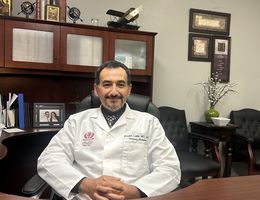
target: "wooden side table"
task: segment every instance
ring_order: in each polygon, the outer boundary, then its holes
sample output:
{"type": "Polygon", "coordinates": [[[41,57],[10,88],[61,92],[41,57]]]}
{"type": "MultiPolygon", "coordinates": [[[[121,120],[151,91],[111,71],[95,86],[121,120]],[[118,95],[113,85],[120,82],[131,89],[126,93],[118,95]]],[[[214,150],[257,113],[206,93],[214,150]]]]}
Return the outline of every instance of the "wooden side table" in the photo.
{"type": "Polygon", "coordinates": [[[233,124],[229,124],[226,126],[216,126],[216,125],[205,122],[190,122],[191,128],[191,132],[193,132],[207,135],[212,136],[218,138],[222,141],[226,142],[227,148],[225,155],[226,159],[225,160],[225,166],[224,170],[223,177],[229,177],[231,173],[232,161],[232,144],[231,146],[232,139],[238,126],[233,124]]]}

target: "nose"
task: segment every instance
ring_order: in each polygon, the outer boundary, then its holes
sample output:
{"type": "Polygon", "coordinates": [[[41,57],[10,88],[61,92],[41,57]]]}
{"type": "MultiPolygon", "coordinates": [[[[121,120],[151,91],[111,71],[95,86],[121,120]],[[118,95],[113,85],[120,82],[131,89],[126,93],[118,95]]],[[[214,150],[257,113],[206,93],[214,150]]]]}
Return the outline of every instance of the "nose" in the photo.
{"type": "Polygon", "coordinates": [[[114,96],[118,94],[118,88],[116,84],[114,83],[111,88],[110,94],[114,96]]]}

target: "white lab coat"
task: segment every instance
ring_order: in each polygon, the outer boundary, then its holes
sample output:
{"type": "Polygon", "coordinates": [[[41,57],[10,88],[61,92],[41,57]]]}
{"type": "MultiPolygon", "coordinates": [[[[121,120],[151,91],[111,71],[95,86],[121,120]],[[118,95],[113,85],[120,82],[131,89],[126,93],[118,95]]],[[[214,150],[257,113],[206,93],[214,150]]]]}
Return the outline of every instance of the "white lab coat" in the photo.
{"type": "Polygon", "coordinates": [[[86,195],[84,196],[71,193],[72,188],[84,177],[96,178],[102,175],[106,175],[118,177],[127,184],[133,184],[149,196],[153,196],[163,194],[171,191],[177,187],[180,181],[181,172],[178,158],[174,148],[166,137],[163,129],[157,118],[147,113],[131,110],[128,105],[125,111],[112,128],[109,128],[100,108],[90,109],[70,116],[65,123],[63,128],[56,134],[38,159],[38,174],[47,182],[61,195],[67,199],[91,199],[86,195]]]}

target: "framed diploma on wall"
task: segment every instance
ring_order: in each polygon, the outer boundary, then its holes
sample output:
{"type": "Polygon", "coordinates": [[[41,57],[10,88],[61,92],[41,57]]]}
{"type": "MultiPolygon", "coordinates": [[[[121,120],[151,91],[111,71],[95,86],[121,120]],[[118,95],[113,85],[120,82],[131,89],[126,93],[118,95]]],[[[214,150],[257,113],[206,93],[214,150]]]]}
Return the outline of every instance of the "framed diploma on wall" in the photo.
{"type": "Polygon", "coordinates": [[[230,31],[230,22],[231,14],[227,13],[217,12],[205,10],[194,9],[190,9],[189,24],[189,32],[195,32],[206,33],[211,34],[224,35],[228,36],[230,31]]]}
{"type": "Polygon", "coordinates": [[[191,61],[203,61],[207,62],[211,61],[212,48],[212,36],[210,35],[196,34],[190,33],[189,36],[188,55],[188,60],[191,61]]]}

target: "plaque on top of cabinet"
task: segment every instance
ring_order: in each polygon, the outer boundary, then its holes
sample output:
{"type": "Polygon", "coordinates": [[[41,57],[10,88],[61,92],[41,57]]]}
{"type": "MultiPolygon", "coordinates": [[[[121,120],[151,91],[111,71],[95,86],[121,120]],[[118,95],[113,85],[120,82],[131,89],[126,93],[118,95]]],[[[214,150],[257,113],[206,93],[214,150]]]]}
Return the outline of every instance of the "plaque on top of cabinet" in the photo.
{"type": "Polygon", "coordinates": [[[0,0],[0,15],[9,15],[10,17],[11,13],[11,0],[0,0]]]}

